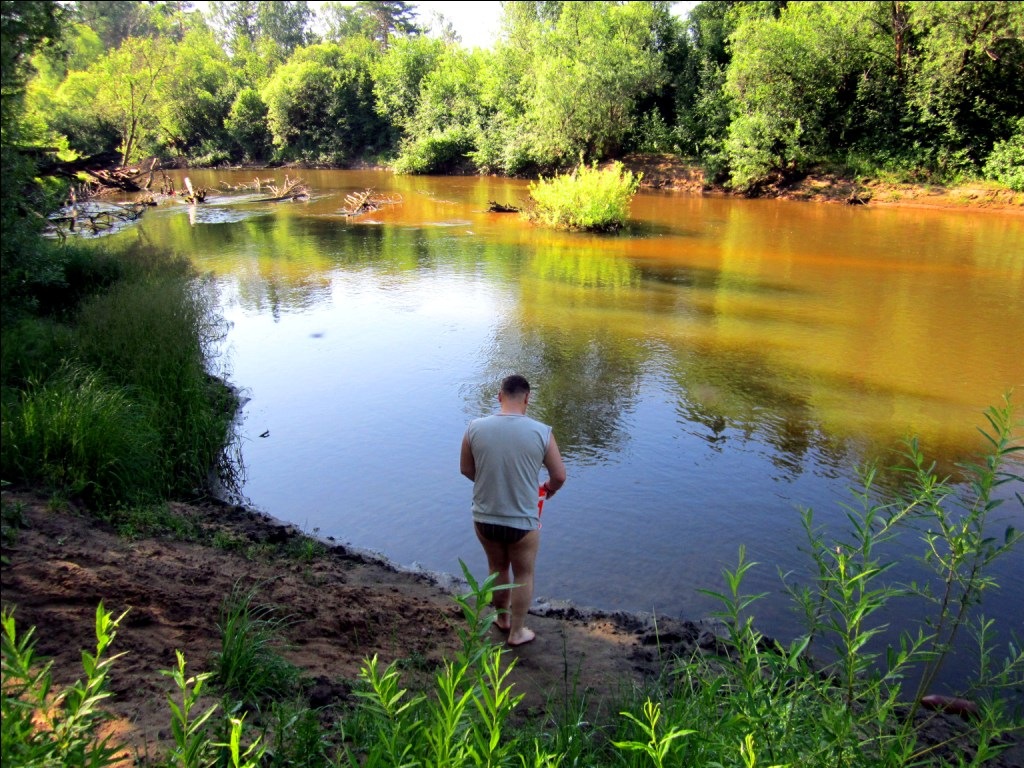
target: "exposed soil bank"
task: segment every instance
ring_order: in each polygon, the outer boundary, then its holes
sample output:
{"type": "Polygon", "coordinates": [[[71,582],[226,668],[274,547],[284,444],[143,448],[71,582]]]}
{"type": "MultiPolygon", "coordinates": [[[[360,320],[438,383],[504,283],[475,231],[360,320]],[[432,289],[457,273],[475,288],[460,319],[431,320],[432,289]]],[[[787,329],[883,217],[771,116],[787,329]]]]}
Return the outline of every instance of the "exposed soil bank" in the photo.
{"type": "MultiPolygon", "coordinates": [[[[887,206],[997,211],[1024,215],[1024,193],[1017,193],[999,186],[980,182],[951,187],[923,184],[901,184],[876,181],[861,183],[831,174],[813,172],[794,180],[778,180],[760,189],[760,196],[807,202],[866,205],[877,207],[887,206]]],[[[634,154],[623,159],[623,165],[630,171],[643,173],[642,186],[651,188],[681,190],[697,194],[726,195],[726,190],[707,183],[702,172],[673,155],[646,155],[634,154]]]]}
{"type": "MultiPolygon", "coordinates": [[[[235,585],[248,589],[258,585],[258,603],[275,606],[290,617],[285,654],[312,682],[303,695],[329,719],[352,700],[352,684],[363,661],[377,653],[383,663],[403,659],[407,686],[429,681],[439,661],[459,647],[456,629],[463,619],[449,587],[430,575],[399,570],[387,563],[338,546],[323,546],[315,556],[303,557],[312,542],[293,527],[244,508],[215,502],[170,505],[199,532],[193,542],[151,535],[128,540],[78,509],[51,509],[44,497],[26,492],[3,492],[3,503],[20,508],[25,523],[3,547],[2,605],[13,610],[21,632],[36,626],[37,654],[52,658],[56,683],[68,684],[82,676],[80,651],[95,646],[94,613],[100,600],[116,616],[128,610],[111,650],[127,654],[116,661],[112,673],[111,728],[127,745],[124,764],[152,764],[170,746],[169,679],[157,671],[174,667],[176,649],[185,653],[190,674],[206,670],[219,647],[218,608],[235,585]]],[[[539,637],[532,643],[505,653],[517,662],[511,678],[524,699],[518,717],[534,717],[557,711],[567,695],[584,695],[591,708],[591,723],[615,719],[621,693],[659,671],[659,656],[715,651],[714,624],[647,616],[590,612],[565,604],[538,607],[528,621],[539,637]]],[[[949,715],[933,716],[928,741],[949,742],[954,754],[972,754],[963,721],[949,715]]],[[[1016,743],[991,768],[1024,766],[1024,746],[1016,743]]],[[[503,638],[492,628],[496,644],[503,638]]]]}

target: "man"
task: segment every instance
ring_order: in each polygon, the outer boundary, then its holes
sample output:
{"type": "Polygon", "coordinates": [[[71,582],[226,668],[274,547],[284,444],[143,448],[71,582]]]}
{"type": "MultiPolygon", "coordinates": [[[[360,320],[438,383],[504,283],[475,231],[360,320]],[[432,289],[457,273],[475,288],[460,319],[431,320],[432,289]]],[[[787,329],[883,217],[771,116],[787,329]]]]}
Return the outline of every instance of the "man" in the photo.
{"type": "Polygon", "coordinates": [[[488,560],[489,573],[497,575],[496,585],[515,583],[515,587],[496,592],[493,603],[498,612],[496,626],[509,632],[507,644],[514,647],[529,643],[536,634],[524,625],[533,594],[535,561],[539,547],[538,477],[541,466],[546,467],[549,477],[544,484],[547,498],[551,498],[566,480],[566,471],[551,427],[526,416],[531,386],[522,375],[510,375],[502,381],[498,397],[501,412],[471,421],[462,441],[460,466],[462,474],[474,482],[472,511],[476,532],[488,560]]]}

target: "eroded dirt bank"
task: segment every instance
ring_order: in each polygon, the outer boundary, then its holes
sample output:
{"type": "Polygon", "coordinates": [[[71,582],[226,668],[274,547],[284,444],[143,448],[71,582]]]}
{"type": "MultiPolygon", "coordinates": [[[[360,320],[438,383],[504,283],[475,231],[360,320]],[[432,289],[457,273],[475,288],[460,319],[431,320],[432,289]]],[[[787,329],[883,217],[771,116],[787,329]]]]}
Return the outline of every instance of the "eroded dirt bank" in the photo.
{"type": "MultiPolygon", "coordinates": [[[[44,497],[28,492],[5,491],[2,503],[20,513],[23,523],[3,540],[2,604],[13,610],[21,632],[36,627],[37,653],[53,659],[54,680],[63,686],[81,677],[80,651],[95,646],[94,615],[100,600],[116,617],[127,610],[111,652],[126,654],[116,661],[112,674],[111,729],[127,745],[124,764],[152,764],[171,745],[167,697],[174,690],[171,680],[158,672],[175,666],[175,650],[185,653],[190,673],[206,670],[219,647],[218,609],[233,587],[258,588],[258,601],[289,615],[285,655],[311,681],[304,693],[311,707],[322,708],[326,720],[352,701],[352,687],[363,661],[376,653],[384,663],[402,659],[406,685],[416,686],[431,679],[438,663],[458,647],[457,630],[463,617],[451,594],[466,591],[425,574],[399,571],[387,563],[335,546],[317,546],[296,529],[241,507],[214,502],[172,505],[173,511],[189,522],[190,540],[167,536],[125,537],[78,509],[53,509],[44,497]]],[[[506,658],[517,662],[511,678],[524,699],[518,717],[534,717],[557,711],[567,695],[584,695],[593,723],[614,718],[624,690],[659,672],[659,656],[713,651],[717,640],[711,623],[672,620],[665,617],[589,612],[566,604],[540,607],[529,620],[539,637],[533,643],[507,652],[506,658]]],[[[964,722],[945,714],[932,720],[929,739],[940,743],[963,733],[964,722]]],[[[1016,743],[992,768],[1024,766],[1022,746],[1016,743]]],[[[970,740],[950,741],[955,754],[970,754],[970,740]]],[[[503,637],[492,628],[495,643],[503,637]]]]}

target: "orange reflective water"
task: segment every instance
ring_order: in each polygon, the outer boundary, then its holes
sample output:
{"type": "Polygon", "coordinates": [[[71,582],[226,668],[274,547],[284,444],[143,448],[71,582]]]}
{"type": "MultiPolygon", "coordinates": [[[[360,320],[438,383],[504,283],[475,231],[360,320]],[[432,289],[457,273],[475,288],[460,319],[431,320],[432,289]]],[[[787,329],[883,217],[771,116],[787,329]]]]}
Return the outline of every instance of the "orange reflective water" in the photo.
{"type": "MultiPolygon", "coordinates": [[[[385,554],[399,562],[452,573],[479,553],[464,518],[469,489],[457,471],[458,443],[467,420],[493,409],[496,382],[512,369],[527,373],[536,390],[531,413],[554,425],[569,470],[570,482],[545,509],[545,541],[537,592],[606,608],[700,615],[714,608],[695,588],[720,589],[719,568],[733,565],[740,544],[767,568],[750,589],[777,592],[775,568],[800,570],[798,507],[813,507],[822,525],[842,527],[856,464],[866,460],[891,461],[902,437],[918,435],[927,454],[948,471],[983,447],[984,412],[1015,387],[1019,413],[1024,405],[1024,215],[979,211],[948,211],[738,200],[644,191],[635,198],[629,230],[611,237],[538,229],[515,214],[487,213],[488,202],[522,205],[528,182],[493,178],[396,177],[386,172],[294,171],[313,191],[309,202],[268,203],[220,188],[253,179],[255,172],[191,172],[192,182],[215,191],[204,206],[168,205],[146,214],[136,235],[184,250],[219,282],[229,331],[226,373],[250,395],[241,427],[249,499],[272,514],[385,554]],[[396,202],[356,219],[342,215],[346,194],[369,188],[396,202]]],[[[1018,556],[998,574],[1006,595],[1024,588],[1024,561],[1018,556]]],[[[1017,610],[997,598],[991,612],[1021,626],[1017,610]]],[[[767,609],[781,631],[789,628],[781,607],[767,609]]],[[[1011,500],[1006,516],[1020,528],[1021,506],[1011,500]]],[[[257,174],[282,182],[284,170],[257,174]]]]}

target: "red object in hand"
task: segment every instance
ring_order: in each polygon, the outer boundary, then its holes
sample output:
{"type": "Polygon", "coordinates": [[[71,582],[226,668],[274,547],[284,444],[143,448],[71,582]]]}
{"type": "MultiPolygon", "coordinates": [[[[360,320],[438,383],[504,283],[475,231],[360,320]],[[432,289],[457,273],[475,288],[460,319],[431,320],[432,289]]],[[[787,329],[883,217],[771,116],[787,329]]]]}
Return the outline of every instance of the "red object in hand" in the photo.
{"type": "Polygon", "coordinates": [[[538,515],[542,514],[543,506],[544,502],[546,498],[547,492],[546,486],[542,484],[539,486],[538,497],[538,515]]]}

